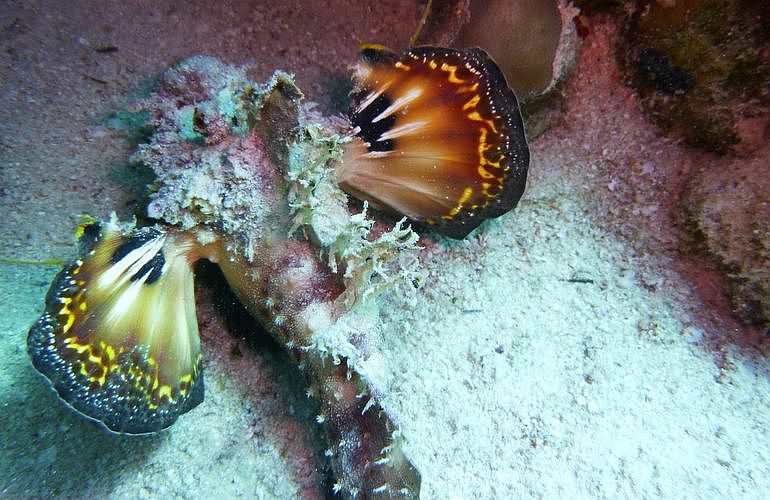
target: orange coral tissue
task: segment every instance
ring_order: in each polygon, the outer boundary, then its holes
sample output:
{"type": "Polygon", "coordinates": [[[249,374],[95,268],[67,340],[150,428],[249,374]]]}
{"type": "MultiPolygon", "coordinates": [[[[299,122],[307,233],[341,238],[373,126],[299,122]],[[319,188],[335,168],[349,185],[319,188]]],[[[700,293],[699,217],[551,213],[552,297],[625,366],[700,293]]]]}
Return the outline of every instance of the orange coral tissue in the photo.
{"type": "Polygon", "coordinates": [[[452,238],[463,238],[486,219],[500,216],[515,207],[524,191],[529,160],[529,152],[517,99],[497,66],[483,50],[416,47],[399,56],[379,46],[366,46],[354,73],[355,85],[351,115],[354,138],[346,149],[343,161],[337,171],[338,182],[345,191],[381,209],[405,215],[417,222],[423,223],[452,238]]]}

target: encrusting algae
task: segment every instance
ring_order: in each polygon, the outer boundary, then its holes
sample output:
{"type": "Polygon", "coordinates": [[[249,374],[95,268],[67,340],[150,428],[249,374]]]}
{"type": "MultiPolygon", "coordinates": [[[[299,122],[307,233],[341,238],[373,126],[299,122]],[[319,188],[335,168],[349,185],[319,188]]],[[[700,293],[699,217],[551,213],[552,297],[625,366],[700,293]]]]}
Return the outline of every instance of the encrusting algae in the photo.
{"type": "Polygon", "coordinates": [[[324,117],[305,104],[291,76],[279,71],[264,85],[251,82],[244,71],[207,56],[184,60],[164,74],[155,93],[138,107],[149,113],[154,132],[133,158],[151,168],[156,177],[147,214],[158,223],[143,228],[116,220],[85,222],[80,229],[80,258],[62,269],[47,295],[45,312],[28,333],[28,349],[35,366],[71,408],[115,433],[140,434],[161,431],[204,400],[204,384],[193,288],[193,262],[204,258],[216,263],[245,307],[287,351],[305,375],[308,395],[320,401],[317,419],[329,444],[325,452],[336,476],[332,491],[348,497],[419,497],[420,475],[409,459],[408,444],[393,416],[378,403],[384,390],[365,369],[371,343],[388,332],[378,331],[378,296],[390,289],[412,294],[420,281],[417,233],[402,219],[386,231],[369,216],[368,203],[403,215],[453,237],[464,237],[486,218],[498,216],[515,206],[524,189],[529,153],[516,100],[494,64],[480,51],[428,48],[410,52],[404,60],[423,69],[416,80],[403,67],[402,57],[370,47],[356,70],[360,83],[352,127],[345,119],[324,117]],[[344,179],[350,192],[363,199],[363,209],[350,210],[348,196],[337,186],[341,169],[356,175],[344,179]],[[394,175],[377,183],[355,181],[355,176],[369,180],[375,169],[402,168],[411,178],[394,175]],[[434,86],[448,82],[469,94],[461,100],[436,97],[434,86]],[[376,66],[383,76],[368,80],[362,76],[376,66]],[[486,174],[497,176],[494,192],[487,184],[486,174]],[[465,138],[452,150],[449,138],[465,138]],[[417,106],[425,98],[430,106],[417,106]]]}

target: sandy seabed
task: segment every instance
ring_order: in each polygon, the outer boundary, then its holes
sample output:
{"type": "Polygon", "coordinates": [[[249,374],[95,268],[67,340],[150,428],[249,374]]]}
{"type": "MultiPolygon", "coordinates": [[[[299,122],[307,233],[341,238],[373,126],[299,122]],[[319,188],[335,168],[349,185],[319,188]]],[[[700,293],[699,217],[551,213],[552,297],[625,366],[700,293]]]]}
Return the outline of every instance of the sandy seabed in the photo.
{"type": "MultiPolygon", "coordinates": [[[[717,276],[706,262],[682,254],[677,200],[688,171],[722,161],[661,136],[644,118],[633,92],[624,86],[613,59],[614,29],[597,24],[585,40],[575,74],[566,89],[566,112],[561,123],[533,142],[529,186],[519,208],[461,242],[423,240],[425,284],[416,298],[383,297],[385,336],[366,366],[389,390],[383,404],[399,417],[411,459],[422,473],[422,498],[766,498],[770,491],[770,381],[767,340],[732,319],[717,276]]],[[[0,187],[2,257],[20,259],[71,258],[74,254],[71,233],[81,211],[103,217],[113,210],[124,216],[141,209],[144,179],[126,164],[132,141],[109,120],[177,58],[205,52],[231,63],[252,64],[258,80],[280,67],[296,73],[300,87],[327,112],[335,110],[334,94],[359,41],[377,41],[396,47],[404,45],[419,12],[414,2],[290,2],[279,8],[256,2],[232,2],[218,8],[199,1],[174,8],[175,2],[69,2],[65,13],[59,1],[4,2],[0,14],[0,187]]],[[[259,330],[231,317],[240,313],[211,269],[203,269],[197,292],[206,369],[207,401],[160,435],[140,439],[106,435],[67,411],[32,369],[23,346],[27,328],[38,315],[55,268],[0,263],[0,495],[11,497],[197,497],[318,498],[325,494],[319,447],[298,378],[279,348],[258,339],[259,330]]]]}

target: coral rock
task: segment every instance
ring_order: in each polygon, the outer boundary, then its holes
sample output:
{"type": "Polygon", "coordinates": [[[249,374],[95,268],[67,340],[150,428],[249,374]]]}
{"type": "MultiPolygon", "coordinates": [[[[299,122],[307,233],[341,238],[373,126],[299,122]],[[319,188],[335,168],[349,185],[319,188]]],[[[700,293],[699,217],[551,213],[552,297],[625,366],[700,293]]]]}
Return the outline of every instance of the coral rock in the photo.
{"type": "Polygon", "coordinates": [[[769,149],[764,149],[764,154],[748,161],[734,161],[728,168],[714,169],[705,169],[697,174],[691,182],[688,203],[688,214],[697,238],[707,253],[716,260],[728,276],[734,310],[746,322],[761,324],[770,324],[770,177],[766,160],[769,149]]]}
{"type": "Polygon", "coordinates": [[[739,0],[683,0],[674,2],[655,2],[631,16],[627,23],[622,59],[630,76],[641,96],[644,107],[661,127],[683,137],[691,144],[721,153],[732,152],[747,155],[760,147],[767,136],[770,113],[770,33],[767,28],[770,18],[770,8],[766,2],[750,2],[739,0]]]}

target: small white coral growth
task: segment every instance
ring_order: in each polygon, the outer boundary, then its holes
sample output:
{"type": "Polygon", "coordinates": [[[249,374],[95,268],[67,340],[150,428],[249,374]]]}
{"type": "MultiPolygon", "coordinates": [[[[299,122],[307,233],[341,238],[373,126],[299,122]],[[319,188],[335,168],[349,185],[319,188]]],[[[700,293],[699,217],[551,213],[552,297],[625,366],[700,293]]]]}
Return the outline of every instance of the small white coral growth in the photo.
{"type": "Polygon", "coordinates": [[[404,227],[407,218],[400,219],[392,229],[373,240],[368,239],[374,221],[367,218],[367,204],[365,202],[361,213],[350,216],[349,223],[334,244],[328,248],[330,267],[336,272],[338,259],[344,266],[344,280],[346,288],[344,299],[348,305],[365,302],[378,296],[386,290],[397,287],[412,291],[422,279],[418,269],[419,263],[417,253],[421,247],[416,246],[419,237],[410,226],[404,227]]]}
{"type": "Polygon", "coordinates": [[[379,340],[380,333],[376,323],[377,316],[375,304],[371,303],[364,307],[359,307],[352,311],[348,311],[336,318],[332,319],[327,304],[311,304],[302,314],[304,320],[312,334],[310,338],[311,344],[303,349],[311,349],[325,357],[330,357],[333,364],[339,365],[344,358],[350,367],[357,368],[363,358],[368,355],[370,344],[379,340]],[[366,338],[361,338],[361,332],[366,332],[366,338]]]}
{"type": "Polygon", "coordinates": [[[273,146],[268,134],[251,133],[265,114],[276,117],[276,103],[290,109],[301,96],[290,75],[277,70],[266,83],[258,84],[247,79],[245,69],[226,65],[211,57],[194,57],[183,61],[163,74],[158,91],[141,103],[142,108],[150,111],[155,132],[148,143],[140,145],[132,160],[149,166],[157,177],[147,212],[149,216],[184,229],[214,229],[238,242],[239,249],[250,261],[255,244],[282,230],[289,212],[285,204],[285,187],[273,146]]]}
{"type": "Polygon", "coordinates": [[[291,146],[289,154],[289,167],[287,175],[291,185],[289,201],[293,216],[292,234],[302,227],[326,255],[329,268],[335,273],[342,270],[345,287],[344,302],[347,307],[367,301],[394,287],[406,285],[406,289],[414,289],[414,284],[420,281],[417,254],[420,248],[416,245],[420,236],[409,226],[405,226],[406,218],[397,222],[392,229],[373,239],[369,238],[375,221],[367,216],[368,205],[364,202],[363,211],[351,215],[347,207],[347,195],[335,184],[332,163],[341,161],[343,145],[349,141],[348,137],[333,132],[316,123],[303,126],[304,140],[298,141],[291,146]]]}
{"type": "Polygon", "coordinates": [[[299,134],[299,139],[290,146],[287,177],[291,184],[288,198],[293,217],[293,224],[290,230],[292,234],[301,227],[312,231],[312,239],[322,247],[328,247],[337,239],[339,232],[339,221],[345,219],[349,214],[347,207],[347,195],[337,187],[333,180],[333,163],[341,161],[343,146],[349,139],[341,135],[325,129],[320,124],[312,123],[301,127],[299,134]]]}

